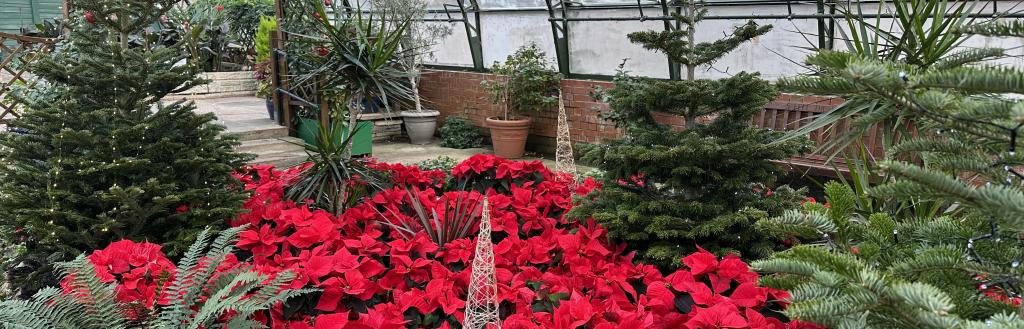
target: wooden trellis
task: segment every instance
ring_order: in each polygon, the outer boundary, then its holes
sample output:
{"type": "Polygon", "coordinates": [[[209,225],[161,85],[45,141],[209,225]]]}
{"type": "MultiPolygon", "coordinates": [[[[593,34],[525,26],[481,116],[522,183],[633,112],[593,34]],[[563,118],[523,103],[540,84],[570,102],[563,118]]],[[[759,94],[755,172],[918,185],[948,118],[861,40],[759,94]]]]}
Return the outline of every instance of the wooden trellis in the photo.
{"type": "Polygon", "coordinates": [[[0,125],[4,125],[12,119],[19,117],[22,104],[8,95],[14,85],[23,85],[31,88],[37,81],[29,72],[32,65],[44,55],[53,49],[56,40],[52,39],[18,35],[0,32],[0,125]]]}

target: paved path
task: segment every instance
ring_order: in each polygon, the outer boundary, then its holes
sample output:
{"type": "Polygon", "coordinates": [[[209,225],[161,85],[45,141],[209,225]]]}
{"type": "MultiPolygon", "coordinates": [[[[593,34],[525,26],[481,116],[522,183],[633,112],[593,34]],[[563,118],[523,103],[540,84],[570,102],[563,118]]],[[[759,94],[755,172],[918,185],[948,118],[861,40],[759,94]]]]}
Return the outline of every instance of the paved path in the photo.
{"type": "MultiPolygon", "coordinates": [[[[280,165],[289,162],[280,159],[287,158],[290,162],[295,156],[301,158],[304,153],[295,150],[281,151],[281,145],[277,143],[273,154],[260,154],[261,151],[270,152],[262,145],[271,144],[268,139],[288,139],[286,128],[279,126],[267,116],[264,100],[254,97],[226,97],[228,98],[196,99],[197,111],[214,113],[218,117],[218,121],[226,126],[229,132],[243,135],[245,151],[258,154],[257,162],[264,158],[268,162],[280,165]]],[[[454,149],[437,146],[437,140],[427,145],[414,145],[402,140],[391,142],[373,142],[373,156],[381,161],[394,163],[413,164],[429,159],[445,156],[461,161],[475,154],[481,153],[490,154],[492,150],[484,148],[454,149]]],[[[554,160],[530,155],[521,160],[541,160],[550,168],[554,168],[554,160]]],[[[582,173],[590,169],[582,166],[579,169],[582,173]]]]}

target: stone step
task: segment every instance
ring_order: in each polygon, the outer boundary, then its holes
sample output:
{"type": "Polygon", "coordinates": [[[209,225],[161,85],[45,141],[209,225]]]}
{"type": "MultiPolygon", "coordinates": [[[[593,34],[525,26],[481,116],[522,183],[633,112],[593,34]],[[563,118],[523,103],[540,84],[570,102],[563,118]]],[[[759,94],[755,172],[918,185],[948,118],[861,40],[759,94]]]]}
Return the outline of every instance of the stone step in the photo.
{"type": "Polygon", "coordinates": [[[307,160],[308,156],[304,151],[282,151],[284,152],[279,152],[260,154],[253,160],[249,163],[258,164],[267,164],[272,165],[278,168],[284,168],[297,165],[307,160]]]}
{"type": "Polygon", "coordinates": [[[274,153],[289,151],[301,151],[304,149],[302,140],[294,137],[281,137],[277,138],[251,140],[243,141],[237,149],[240,152],[258,154],[256,155],[274,153]]]}
{"type": "Polygon", "coordinates": [[[247,119],[245,120],[234,120],[220,122],[227,127],[227,132],[238,136],[241,141],[247,141],[288,137],[288,128],[278,125],[273,121],[269,119],[247,119]]]}

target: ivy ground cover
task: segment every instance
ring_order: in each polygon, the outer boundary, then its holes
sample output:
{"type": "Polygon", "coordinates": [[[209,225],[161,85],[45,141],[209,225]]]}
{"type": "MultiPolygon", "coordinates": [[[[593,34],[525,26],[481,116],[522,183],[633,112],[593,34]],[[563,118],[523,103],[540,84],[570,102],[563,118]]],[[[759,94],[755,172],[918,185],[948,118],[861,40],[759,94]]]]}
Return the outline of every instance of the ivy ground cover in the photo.
{"type": "MultiPolygon", "coordinates": [[[[568,222],[561,217],[573,206],[573,195],[584,196],[598,186],[590,179],[574,185],[568,177],[548,171],[540,162],[516,162],[479,154],[457,165],[451,172],[429,171],[397,164],[375,163],[370,166],[389,174],[389,187],[361,198],[339,216],[285,199],[285,189],[304,168],[277,170],[268,166],[257,166],[239,176],[254,195],[245,203],[246,212],[230,224],[248,225],[237,243],[240,252],[219,267],[224,272],[242,263],[269,274],[288,270],[298,274],[293,288],[315,288],[319,291],[282,303],[258,318],[272,328],[460,328],[473,255],[476,224],[470,226],[463,236],[438,245],[436,237],[421,231],[411,235],[399,231],[393,223],[415,222],[415,207],[445,218],[445,212],[456,211],[463,202],[480,202],[485,196],[490,204],[500,305],[504,328],[814,328],[809,324],[788,321],[781,313],[788,293],[757,285],[757,274],[735,255],[721,258],[702,250],[683,258],[684,267],[666,274],[653,266],[634,262],[625,245],[609,243],[605,229],[592,222],[568,222]]],[[[117,283],[118,299],[136,309],[159,308],[161,289],[174,267],[153,244],[123,241],[93,253],[90,258],[103,280],[117,283]]]]}

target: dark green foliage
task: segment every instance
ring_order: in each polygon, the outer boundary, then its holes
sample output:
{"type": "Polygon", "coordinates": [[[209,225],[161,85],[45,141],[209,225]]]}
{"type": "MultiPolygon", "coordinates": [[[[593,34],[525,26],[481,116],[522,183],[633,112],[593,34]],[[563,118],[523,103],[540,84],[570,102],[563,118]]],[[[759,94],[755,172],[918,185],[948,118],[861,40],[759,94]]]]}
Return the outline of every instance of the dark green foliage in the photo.
{"type": "Polygon", "coordinates": [[[458,149],[462,149],[479,147],[483,145],[483,138],[478,130],[469,120],[459,117],[451,116],[446,119],[445,124],[438,130],[441,137],[440,146],[458,149]]]}
{"type": "Polygon", "coordinates": [[[495,81],[482,81],[482,86],[490,92],[492,101],[496,104],[504,103],[506,107],[502,119],[510,120],[550,108],[558,103],[561,74],[557,73],[543,51],[535,44],[519,47],[516,52],[508,56],[504,63],[495,62],[491,67],[491,71],[498,76],[495,81]]]}
{"type": "Polygon", "coordinates": [[[176,2],[82,0],[75,3],[79,11],[72,18],[73,31],[55,52],[35,65],[33,73],[49,82],[22,96],[29,106],[24,115],[10,124],[21,132],[0,133],[0,237],[5,245],[24,242],[28,250],[3,268],[25,292],[35,290],[43,281],[53,262],[69,260],[81,252],[101,248],[113,241],[124,239],[160,241],[168,254],[178,256],[204,226],[222,227],[225,220],[236,215],[245,195],[231,174],[246,161],[246,156],[233,152],[236,139],[219,135],[225,129],[215,123],[213,114],[196,114],[192,102],[160,102],[162,97],[200,83],[186,65],[174,66],[182,58],[176,48],[147,44],[129,46],[127,38],[163,15],[164,11],[176,2]],[[85,11],[92,12],[98,23],[90,24],[82,18],[85,11]],[[115,23],[108,18],[112,13],[121,18],[115,23]]]}
{"type": "Polygon", "coordinates": [[[200,233],[176,268],[174,281],[162,291],[169,296],[166,304],[161,304],[152,316],[139,316],[139,306],[121,303],[116,300],[115,285],[102,283],[92,264],[84,254],[61,266],[63,274],[69,277],[70,293],[62,293],[60,288],[51,287],[43,289],[27,300],[9,300],[0,302],[0,328],[46,329],[55,328],[96,329],[147,328],[161,329],[210,327],[229,328],[260,328],[264,325],[252,318],[254,313],[267,310],[274,305],[311,291],[288,289],[296,274],[289,271],[282,271],[272,276],[242,267],[219,273],[215,271],[233,251],[237,236],[245,227],[227,229],[211,243],[208,230],[200,233]],[[232,313],[230,322],[224,323],[221,317],[232,313]],[[196,301],[203,296],[203,301],[196,301]]]}
{"type": "Polygon", "coordinates": [[[777,165],[765,159],[783,159],[799,150],[800,144],[777,146],[768,144],[779,135],[756,129],[741,129],[725,136],[711,136],[711,128],[702,126],[682,132],[661,131],[635,134],[629,139],[616,141],[586,150],[582,161],[596,164],[604,171],[604,186],[571,211],[571,216],[578,218],[593,217],[609,229],[611,237],[627,242],[630,248],[639,250],[645,259],[660,265],[677,265],[682,256],[694,252],[697,245],[719,254],[735,252],[746,258],[761,258],[780,248],[785,236],[768,235],[749,229],[755,222],[779,214],[782,210],[794,207],[803,197],[804,191],[795,191],[787,187],[780,187],[770,196],[755,192],[756,183],[772,183],[777,165]]]}
{"type": "Polygon", "coordinates": [[[267,16],[274,17],[275,13],[273,6],[275,1],[267,0],[231,0],[226,2],[225,7],[225,17],[228,24],[230,33],[229,36],[231,40],[237,42],[246,53],[252,52],[256,47],[256,35],[258,28],[262,25],[261,18],[267,16]]]}
{"type": "MultiPolygon", "coordinates": [[[[666,267],[676,267],[684,255],[695,252],[697,245],[719,254],[735,252],[746,258],[761,258],[780,248],[786,236],[773,236],[752,229],[753,224],[795,206],[804,192],[781,186],[769,196],[764,186],[775,182],[777,165],[771,161],[784,159],[807,148],[805,139],[773,144],[779,133],[748,127],[749,119],[778,94],[775,89],[755,73],[742,72],[722,80],[692,79],[681,81],[665,81],[630,76],[620,69],[615,88],[601,93],[612,109],[604,117],[627,131],[627,138],[584,149],[582,160],[603,170],[604,186],[571,211],[570,216],[580,219],[592,217],[607,227],[612,238],[624,241],[647,261],[666,267]],[[681,115],[686,119],[687,129],[680,132],[658,123],[651,114],[655,111],[681,115]]],[[[631,40],[673,56],[692,67],[710,63],[741,42],[766,32],[770,28],[748,23],[726,40],[708,43],[694,43],[692,24],[684,31],[634,33],[630,35],[631,40]]],[[[685,10],[697,21],[705,10],[690,2],[685,10]]],[[[677,16],[681,21],[691,16],[677,16]]]]}

